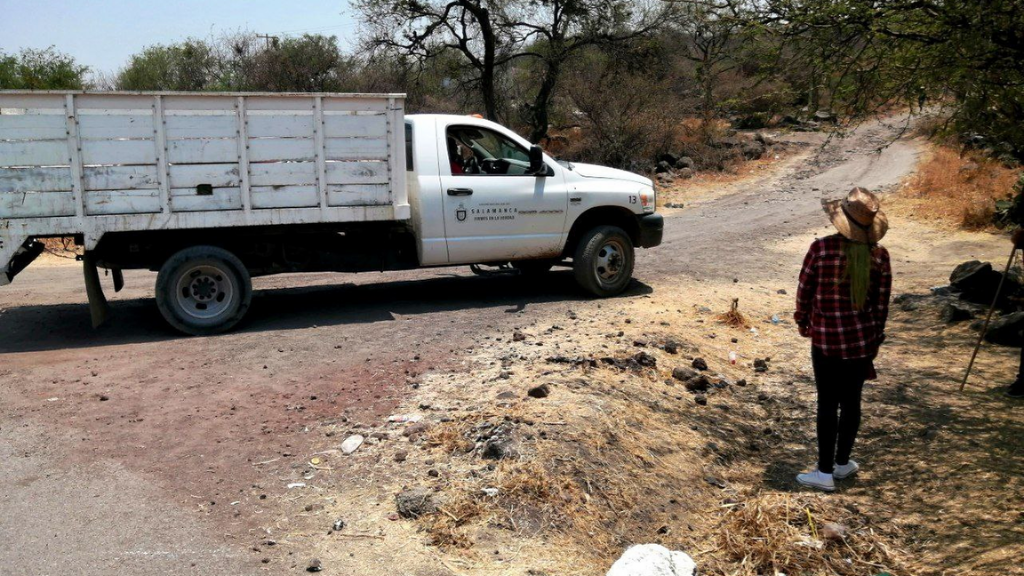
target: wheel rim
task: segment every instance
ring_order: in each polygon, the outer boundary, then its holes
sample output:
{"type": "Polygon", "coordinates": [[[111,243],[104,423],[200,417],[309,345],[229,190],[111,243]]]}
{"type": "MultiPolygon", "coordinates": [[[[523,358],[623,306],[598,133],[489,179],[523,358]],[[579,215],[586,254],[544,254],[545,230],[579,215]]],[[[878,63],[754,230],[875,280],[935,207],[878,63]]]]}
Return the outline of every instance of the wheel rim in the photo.
{"type": "Polygon", "coordinates": [[[594,272],[598,280],[604,283],[613,283],[617,281],[623,273],[626,267],[625,248],[618,240],[609,240],[599,249],[594,260],[594,272]]]}
{"type": "Polygon", "coordinates": [[[184,313],[193,318],[201,320],[208,320],[219,316],[232,307],[235,297],[235,288],[230,274],[225,270],[213,265],[201,265],[190,269],[179,277],[176,292],[177,304],[184,313]]]}

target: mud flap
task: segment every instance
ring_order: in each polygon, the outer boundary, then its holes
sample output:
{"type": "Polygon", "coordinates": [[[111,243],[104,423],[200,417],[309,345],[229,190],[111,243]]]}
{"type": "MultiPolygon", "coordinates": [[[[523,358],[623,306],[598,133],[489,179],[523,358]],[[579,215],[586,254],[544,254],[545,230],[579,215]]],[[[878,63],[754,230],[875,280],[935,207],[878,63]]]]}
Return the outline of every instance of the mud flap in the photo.
{"type": "Polygon", "coordinates": [[[124,279],[123,272],[120,268],[111,269],[111,274],[113,281],[114,285],[115,293],[119,293],[123,289],[124,285],[124,279]]]}
{"type": "Polygon", "coordinates": [[[109,306],[102,289],[99,275],[95,260],[88,251],[82,258],[84,278],[93,328],[97,328],[107,321],[109,314],[109,306]]]}
{"type": "Polygon", "coordinates": [[[16,251],[3,275],[5,280],[4,285],[9,284],[13,279],[39,256],[44,250],[44,245],[40,242],[28,240],[16,251]]]}

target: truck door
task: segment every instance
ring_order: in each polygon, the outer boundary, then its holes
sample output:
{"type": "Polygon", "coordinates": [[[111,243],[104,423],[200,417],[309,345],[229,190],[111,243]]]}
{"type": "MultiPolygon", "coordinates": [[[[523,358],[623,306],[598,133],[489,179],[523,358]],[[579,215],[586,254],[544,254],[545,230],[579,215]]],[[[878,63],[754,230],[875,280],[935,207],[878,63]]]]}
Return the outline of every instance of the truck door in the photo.
{"type": "Polygon", "coordinates": [[[445,217],[445,229],[450,263],[478,263],[559,256],[562,248],[568,195],[562,171],[549,166],[546,177],[528,174],[529,153],[527,148],[507,135],[485,127],[469,125],[450,125],[445,130],[446,144],[439,152],[444,155],[440,171],[445,217]]]}

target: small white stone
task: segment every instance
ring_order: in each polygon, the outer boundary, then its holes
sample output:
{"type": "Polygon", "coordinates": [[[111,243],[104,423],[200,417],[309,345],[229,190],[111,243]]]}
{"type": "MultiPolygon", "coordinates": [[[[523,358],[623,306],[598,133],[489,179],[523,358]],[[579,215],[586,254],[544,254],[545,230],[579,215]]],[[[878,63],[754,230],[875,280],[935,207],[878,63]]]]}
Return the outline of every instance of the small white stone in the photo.
{"type": "Polygon", "coordinates": [[[340,447],[343,453],[347,455],[351,454],[357,450],[361,446],[364,441],[364,437],[360,435],[352,435],[343,442],[340,447]]]}
{"type": "Polygon", "coordinates": [[[647,544],[630,547],[613,565],[606,576],[693,576],[696,572],[696,564],[689,555],[683,552],[673,551],[656,544],[647,544]]]}

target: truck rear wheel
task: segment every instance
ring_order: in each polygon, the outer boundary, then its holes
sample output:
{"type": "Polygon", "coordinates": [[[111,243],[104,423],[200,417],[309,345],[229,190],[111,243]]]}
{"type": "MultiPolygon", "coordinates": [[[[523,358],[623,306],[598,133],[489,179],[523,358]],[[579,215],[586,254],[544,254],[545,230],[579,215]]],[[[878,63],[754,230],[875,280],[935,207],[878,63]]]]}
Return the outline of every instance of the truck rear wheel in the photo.
{"type": "Polygon", "coordinates": [[[628,285],[631,279],[634,265],[634,249],[632,241],[626,232],[620,228],[612,226],[599,226],[584,234],[576,250],[573,264],[575,277],[579,285],[589,292],[599,297],[609,297],[621,293],[628,285]]]}
{"type": "Polygon", "coordinates": [[[213,246],[196,246],[179,251],[168,259],[159,271],[156,284],[156,299],[159,310],[167,322],[179,331],[192,335],[209,335],[224,332],[235,326],[245,315],[250,305],[252,294],[251,279],[243,263],[229,251],[213,246]]]}

